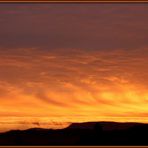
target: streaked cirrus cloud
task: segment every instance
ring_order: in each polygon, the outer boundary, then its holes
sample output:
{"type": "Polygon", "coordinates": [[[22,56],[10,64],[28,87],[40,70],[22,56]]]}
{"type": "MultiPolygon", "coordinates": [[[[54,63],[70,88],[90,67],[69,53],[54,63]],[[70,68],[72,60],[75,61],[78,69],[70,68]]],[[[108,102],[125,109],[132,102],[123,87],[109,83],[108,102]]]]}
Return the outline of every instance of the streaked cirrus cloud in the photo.
{"type": "Polygon", "coordinates": [[[66,122],[76,122],[100,120],[125,121],[134,121],[147,122],[146,119],[148,113],[147,104],[148,98],[147,87],[148,83],[147,72],[148,44],[147,42],[148,8],[147,4],[103,4],[98,4],[8,4],[0,4],[0,67],[0,117],[13,117],[26,118],[25,123],[28,122],[28,117],[35,118],[32,122],[38,122],[42,119],[66,122]]]}

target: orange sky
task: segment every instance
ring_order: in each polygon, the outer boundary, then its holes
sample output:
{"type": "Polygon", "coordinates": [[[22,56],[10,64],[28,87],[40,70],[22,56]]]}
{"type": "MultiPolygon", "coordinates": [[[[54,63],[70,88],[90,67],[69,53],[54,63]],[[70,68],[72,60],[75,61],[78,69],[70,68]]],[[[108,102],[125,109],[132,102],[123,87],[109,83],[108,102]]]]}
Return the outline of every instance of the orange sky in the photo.
{"type": "Polygon", "coordinates": [[[148,46],[147,41],[148,9],[148,5],[136,4],[67,4],[17,4],[13,5],[9,4],[0,4],[0,23],[1,40],[0,44],[0,115],[1,121],[0,126],[0,130],[7,128],[14,128],[29,127],[37,126],[36,121],[43,127],[51,127],[56,128],[50,123],[59,122],[61,123],[55,127],[66,126],[69,124],[62,125],[63,122],[103,121],[142,122],[147,122],[148,108],[147,104],[148,100],[148,81],[147,72],[148,46]],[[47,122],[51,125],[42,124],[47,122]],[[15,125],[21,123],[21,125],[15,125]]]}

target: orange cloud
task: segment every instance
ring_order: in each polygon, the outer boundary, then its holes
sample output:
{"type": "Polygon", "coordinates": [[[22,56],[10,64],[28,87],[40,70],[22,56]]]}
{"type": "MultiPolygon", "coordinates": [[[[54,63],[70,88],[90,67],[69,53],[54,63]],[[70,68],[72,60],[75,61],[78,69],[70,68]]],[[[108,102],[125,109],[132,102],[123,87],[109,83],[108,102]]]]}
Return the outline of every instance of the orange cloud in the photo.
{"type": "MultiPolygon", "coordinates": [[[[60,122],[72,122],[95,121],[100,121],[104,120],[111,121],[130,121],[147,122],[146,117],[148,112],[147,105],[148,98],[147,85],[148,80],[146,76],[147,71],[146,66],[147,49],[132,50],[130,51],[122,50],[112,50],[111,52],[93,51],[86,52],[82,50],[72,49],[74,50],[67,49],[63,50],[59,49],[59,52],[54,51],[46,53],[45,51],[38,54],[38,49],[24,49],[23,56],[18,54],[17,56],[10,55],[3,53],[0,57],[0,76],[0,102],[1,100],[0,109],[0,117],[12,117],[14,121],[19,118],[20,122],[26,121],[28,117],[36,118],[31,122],[41,122],[40,120],[46,118],[45,122],[49,122],[53,121],[60,122]]],[[[39,125],[46,127],[46,124],[39,125]]]]}
{"type": "Polygon", "coordinates": [[[83,4],[82,5],[76,4],[24,4],[0,4],[0,97],[0,130],[6,130],[14,128],[25,128],[37,126],[58,128],[68,126],[70,122],[97,121],[129,121],[148,122],[147,117],[148,110],[147,107],[148,95],[147,60],[148,56],[147,33],[148,20],[147,5],[143,4],[123,4],[125,5],[115,4],[83,4]]]}

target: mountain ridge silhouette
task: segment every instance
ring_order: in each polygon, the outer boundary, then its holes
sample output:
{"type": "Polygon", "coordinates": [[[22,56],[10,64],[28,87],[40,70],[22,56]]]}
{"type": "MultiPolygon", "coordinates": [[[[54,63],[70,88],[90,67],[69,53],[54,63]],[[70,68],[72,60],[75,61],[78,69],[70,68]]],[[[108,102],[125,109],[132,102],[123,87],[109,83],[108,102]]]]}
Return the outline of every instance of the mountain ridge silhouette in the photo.
{"type": "Polygon", "coordinates": [[[115,122],[86,122],[82,123],[72,123],[69,127],[62,129],[53,129],[33,128],[25,130],[12,130],[4,133],[0,133],[0,145],[3,146],[13,146],[17,145],[22,146],[29,145],[36,146],[40,145],[51,146],[62,146],[67,145],[74,146],[78,145],[83,146],[92,145],[97,146],[101,145],[105,146],[112,145],[110,146],[119,145],[140,145],[147,146],[148,144],[148,139],[146,135],[147,135],[148,131],[148,124],[142,123],[127,122],[123,123],[115,122]]]}

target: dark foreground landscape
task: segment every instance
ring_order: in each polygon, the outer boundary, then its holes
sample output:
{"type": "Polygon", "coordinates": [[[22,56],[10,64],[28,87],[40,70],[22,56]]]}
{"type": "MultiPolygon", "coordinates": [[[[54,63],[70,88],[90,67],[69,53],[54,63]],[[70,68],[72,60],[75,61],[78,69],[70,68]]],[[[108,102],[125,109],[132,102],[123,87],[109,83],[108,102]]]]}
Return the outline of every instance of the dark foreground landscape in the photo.
{"type": "Polygon", "coordinates": [[[72,145],[70,146],[79,145],[85,145],[83,146],[90,145],[129,145],[148,145],[148,124],[132,123],[127,123],[105,122],[88,122],[86,123],[74,123],[72,124],[68,127],[64,129],[57,130],[47,129],[43,129],[37,128],[25,130],[21,131],[22,130],[15,130],[3,133],[0,134],[0,145],[35,145],[33,146],[42,145],[52,146],[59,145],[72,145]]]}

